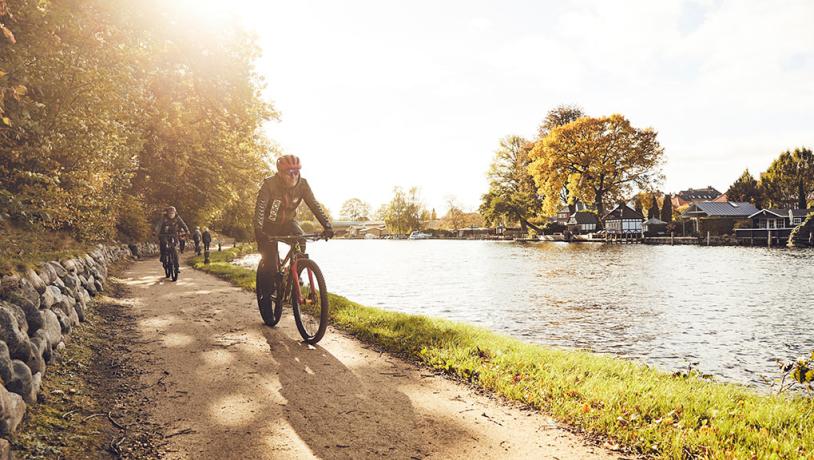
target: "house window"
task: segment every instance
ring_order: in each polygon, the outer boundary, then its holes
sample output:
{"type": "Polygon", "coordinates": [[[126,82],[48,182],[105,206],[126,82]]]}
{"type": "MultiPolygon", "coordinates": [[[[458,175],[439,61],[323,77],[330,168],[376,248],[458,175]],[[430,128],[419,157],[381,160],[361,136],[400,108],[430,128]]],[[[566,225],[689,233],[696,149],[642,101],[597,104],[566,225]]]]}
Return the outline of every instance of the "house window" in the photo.
{"type": "Polygon", "coordinates": [[[794,224],[797,225],[801,224],[802,222],[802,218],[795,217],[793,221],[794,224]]]}

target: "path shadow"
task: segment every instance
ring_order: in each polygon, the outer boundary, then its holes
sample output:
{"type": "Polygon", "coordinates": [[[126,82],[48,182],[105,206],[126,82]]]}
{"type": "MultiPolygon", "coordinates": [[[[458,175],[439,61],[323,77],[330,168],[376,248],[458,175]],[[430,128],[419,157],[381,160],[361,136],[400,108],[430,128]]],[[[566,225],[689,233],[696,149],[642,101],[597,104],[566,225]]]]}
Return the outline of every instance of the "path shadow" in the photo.
{"type": "Polygon", "coordinates": [[[277,329],[262,325],[251,294],[196,272],[189,272],[184,282],[170,286],[134,285],[132,295],[143,289],[152,291],[153,304],[144,304],[139,322],[141,331],[151,337],[153,373],[143,379],[149,390],[156,392],[167,434],[183,436],[172,443],[181,451],[167,454],[169,458],[237,459],[262,458],[298,458],[305,452],[320,458],[423,458],[434,453],[455,451],[459,444],[471,442],[471,434],[454,418],[440,417],[427,407],[417,411],[405,390],[416,384],[403,377],[388,375],[391,370],[383,360],[369,360],[352,351],[342,354],[341,360],[321,346],[311,348],[300,341],[289,310],[277,329]]]}

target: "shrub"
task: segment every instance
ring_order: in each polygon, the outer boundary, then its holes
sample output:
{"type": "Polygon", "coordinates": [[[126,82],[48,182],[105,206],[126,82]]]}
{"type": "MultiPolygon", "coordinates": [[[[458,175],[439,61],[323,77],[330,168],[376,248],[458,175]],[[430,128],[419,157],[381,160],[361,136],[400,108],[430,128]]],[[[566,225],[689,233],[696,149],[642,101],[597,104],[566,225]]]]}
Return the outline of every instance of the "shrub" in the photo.
{"type": "Polygon", "coordinates": [[[142,202],[135,197],[129,195],[124,197],[118,211],[118,221],[116,227],[118,234],[118,239],[123,242],[129,243],[134,242],[141,242],[147,240],[150,235],[151,230],[148,223],[147,214],[142,202]]]}

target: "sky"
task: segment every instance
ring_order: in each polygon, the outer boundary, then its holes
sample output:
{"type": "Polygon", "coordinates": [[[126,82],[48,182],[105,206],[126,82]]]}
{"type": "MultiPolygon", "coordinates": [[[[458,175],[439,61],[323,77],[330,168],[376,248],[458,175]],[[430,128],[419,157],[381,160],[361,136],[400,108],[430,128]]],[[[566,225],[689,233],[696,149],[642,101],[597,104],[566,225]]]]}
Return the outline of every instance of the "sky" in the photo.
{"type": "Polygon", "coordinates": [[[515,133],[532,139],[547,111],[561,104],[576,104],[592,117],[621,113],[637,127],[654,127],[665,152],[663,191],[672,192],[711,185],[723,192],[746,168],[758,175],[782,151],[799,146],[814,147],[814,11],[813,1],[474,1],[278,1],[240,0],[232,4],[256,33],[263,54],[256,67],[267,83],[265,94],[282,116],[265,127],[268,135],[286,152],[302,157],[303,171],[317,196],[336,216],[344,200],[355,197],[370,203],[374,210],[392,197],[394,187],[418,187],[425,205],[443,215],[451,198],[468,210],[475,210],[489,185],[485,176],[501,137],[515,133]]]}

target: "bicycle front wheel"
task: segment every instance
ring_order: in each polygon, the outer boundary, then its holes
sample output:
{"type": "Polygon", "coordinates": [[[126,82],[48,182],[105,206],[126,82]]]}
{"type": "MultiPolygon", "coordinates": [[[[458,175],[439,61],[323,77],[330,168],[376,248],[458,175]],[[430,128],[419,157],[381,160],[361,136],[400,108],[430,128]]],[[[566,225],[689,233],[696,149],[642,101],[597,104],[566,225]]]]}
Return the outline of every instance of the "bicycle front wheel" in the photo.
{"type": "Polygon", "coordinates": [[[297,277],[299,281],[299,286],[295,285],[294,277],[290,277],[291,283],[291,302],[297,327],[305,342],[315,345],[323,337],[327,328],[329,317],[329,305],[327,292],[323,275],[316,263],[309,259],[302,259],[297,262],[297,277]],[[296,296],[296,290],[300,292],[296,296]]]}
{"type": "Polygon", "coordinates": [[[173,282],[177,281],[179,273],[179,265],[178,256],[177,252],[173,249],[171,259],[172,260],[171,267],[171,279],[173,282]]]}

